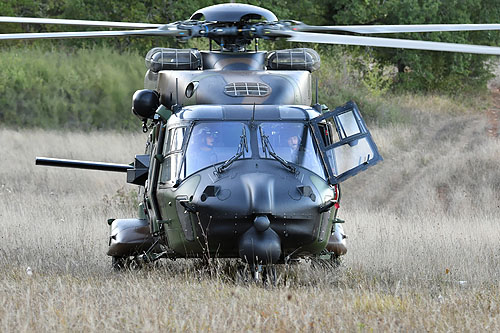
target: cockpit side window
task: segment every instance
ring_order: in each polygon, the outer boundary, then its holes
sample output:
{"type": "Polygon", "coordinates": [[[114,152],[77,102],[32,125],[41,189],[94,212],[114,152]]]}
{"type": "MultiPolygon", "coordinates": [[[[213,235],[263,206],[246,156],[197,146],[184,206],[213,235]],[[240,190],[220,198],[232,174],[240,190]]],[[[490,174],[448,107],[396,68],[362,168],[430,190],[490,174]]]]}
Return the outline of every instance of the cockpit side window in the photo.
{"type": "MultiPolygon", "coordinates": [[[[259,125],[262,130],[263,135],[267,136],[270,144],[277,155],[287,161],[305,168],[325,178],[325,174],[318,155],[318,151],[314,145],[312,139],[311,130],[307,124],[296,122],[263,122],[259,125]]],[[[262,139],[259,132],[258,144],[259,146],[259,156],[262,158],[271,158],[268,151],[262,148],[262,139]]]]}
{"type": "Polygon", "coordinates": [[[164,158],[162,168],[160,179],[160,184],[165,184],[176,181],[179,168],[182,157],[182,147],[184,136],[186,131],[186,127],[177,127],[169,129],[165,143],[163,153],[164,158]]]}

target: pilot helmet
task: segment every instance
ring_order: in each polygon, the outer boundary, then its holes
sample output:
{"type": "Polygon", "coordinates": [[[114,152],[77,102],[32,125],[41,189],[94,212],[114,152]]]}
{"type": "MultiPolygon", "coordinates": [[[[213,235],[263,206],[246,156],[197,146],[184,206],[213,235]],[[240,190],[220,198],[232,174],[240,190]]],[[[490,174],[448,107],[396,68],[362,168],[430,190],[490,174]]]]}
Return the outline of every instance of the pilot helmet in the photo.
{"type": "Polygon", "coordinates": [[[218,131],[208,126],[200,126],[199,128],[195,128],[194,133],[194,137],[196,141],[201,142],[205,144],[206,142],[206,138],[211,137],[214,139],[217,137],[218,131]]]}
{"type": "Polygon", "coordinates": [[[208,126],[199,126],[195,129],[194,134],[196,136],[217,136],[218,132],[218,131],[213,128],[211,128],[208,126]]]}

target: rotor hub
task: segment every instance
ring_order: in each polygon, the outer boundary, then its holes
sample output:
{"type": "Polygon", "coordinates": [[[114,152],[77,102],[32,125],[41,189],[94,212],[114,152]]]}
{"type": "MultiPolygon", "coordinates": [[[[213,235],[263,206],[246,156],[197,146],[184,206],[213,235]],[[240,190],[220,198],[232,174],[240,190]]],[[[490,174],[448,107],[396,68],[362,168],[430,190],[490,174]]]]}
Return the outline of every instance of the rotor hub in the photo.
{"type": "Polygon", "coordinates": [[[225,23],[247,22],[253,20],[263,20],[269,22],[273,22],[278,20],[274,13],[264,8],[246,4],[220,4],[217,5],[206,7],[195,12],[190,19],[198,21],[204,19],[205,21],[225,23]]]}

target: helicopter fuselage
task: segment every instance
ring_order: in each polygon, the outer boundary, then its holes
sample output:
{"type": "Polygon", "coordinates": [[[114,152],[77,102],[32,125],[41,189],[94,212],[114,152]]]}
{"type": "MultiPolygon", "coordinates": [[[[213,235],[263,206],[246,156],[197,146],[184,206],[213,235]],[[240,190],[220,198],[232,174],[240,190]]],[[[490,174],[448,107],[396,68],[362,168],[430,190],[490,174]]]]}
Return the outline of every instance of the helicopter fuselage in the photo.
{"type": "MultiPolygon", "coordinates": [[[[145,89],[134,93],[132,112],[143,121],[143,128],[150,131],[144,155],[136,155],[134,165],[103,165],[101,170],[127,172],[127,182],[139,185],[139,216],[134,219],[110,219],[111,228],[108,254],[120,262],[125,258],[141,256],[151,261],[164,257],[240,258],[251,264],[272,264],[306,256],[338,257],[346,252],[342,221],[336,218],[340,197],[340,182],[377,163],[381,158],[355,103],[351,102],[332,111],[316,103],[312,107],[311,72],[319,67],[319,57],[313,49],[296,49],[268,52],[208,52],[155,48],[145,57],[148,68],[145,79],[145,89]]],[[[41,158],[37,160],[38,164],[99,169],[102,164],[41,158]]]]}
{"type": "MultiPolygon", "coordinates": [[[[286,106],[198,105],[184,108],[169,119],[164,131],[165,140],[161,140],[160,133],[155,143],[155,132],[151,136],[150,150],[158,153],[156,145],[163,141],[162,158],[152,161],[148,178],[157,182],[147,182],[145,189],[145,213],[151,221],[153,234],[165,235],[166,245],[178,255],[184,257],[198,257],[208,252],[211,256],[230,257],[240,257],[241,248],[239,244],[246,233],[271,233],[273,245],[281,250],[278,256],[282,259],[291,254],[300,256],[317,254],[324,249],[329,239],[336,208],[321,213],[320,207],[335,197],[334,188],[329,186],[322,168],[318,150],[314,144],[309,120],[320,114],[310,107],[286,106]],[[294,171],[287,168],[263,149],[261,127],[268,133],[277,154],[294,165],[294,171]],[[249,150],[224,170],[220,170],[221,165],[237,152],[243,127],[249,150]],[[210,151],[204,151],[199,139],[200,129],[209,129],[214,137],[210,151]],[[302,156],[295,159],[288,154],[290,148],[288,138],[301,135],[302,147],[297,147],[302,156]],[[261,232],[254,228],[255,220],[260,217],[266,217],[269,221],[267,228],[261,232]]],[[[255,246],[260,246],[256,237],[252,237],[255,246]]],[[[267,249],[271,241],[267,240],[262,246],[267,249]]]]}
{"type": "Polygon", "coordinates": [[[338,256],[346,252],[343,230],[336,216],[340,198],[338,183],[376,163],[381,159],[355,104],[350,103],[331,112],[317,104],[312,107],[311,72],[319,67],[319,57],[315,51],[308,49],[297,49],[266,52],[205,52],[155,48],[145,57],[149,68],[145,78],[145,89],[134,94],[133,112],[146,123],[152,118],[151,129],[145,155],[136,157],[136,165],[129,172],[129,182],[141,185],[141,203],[135,229],[144,233],[131,233],[131,219],[112,221],[109,255],[116,257],[131,256],[141,252],[158,252],[165,257],[205,257],[240,258],[252,264],[284,262],[288,259],[324,254],[338,256]]]}

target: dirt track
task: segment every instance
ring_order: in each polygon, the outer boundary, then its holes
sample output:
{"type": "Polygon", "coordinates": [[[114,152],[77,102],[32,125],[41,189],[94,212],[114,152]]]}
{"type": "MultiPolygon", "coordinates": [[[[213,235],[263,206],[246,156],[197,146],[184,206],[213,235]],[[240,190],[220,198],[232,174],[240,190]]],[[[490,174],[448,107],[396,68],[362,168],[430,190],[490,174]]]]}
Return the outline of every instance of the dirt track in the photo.
{"type": "Polygon", "coordinates": [[[487,129],[489,135],[493,137],[498,137],[500,133],[499,123],[500,109],[500,86],[494,84],[490,89],[492,96],[493,104],[491,108],[487,110],[487,116],[490,124],[487,129]]]}

